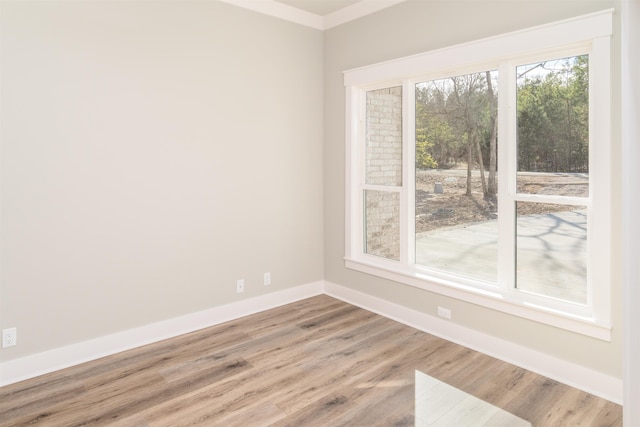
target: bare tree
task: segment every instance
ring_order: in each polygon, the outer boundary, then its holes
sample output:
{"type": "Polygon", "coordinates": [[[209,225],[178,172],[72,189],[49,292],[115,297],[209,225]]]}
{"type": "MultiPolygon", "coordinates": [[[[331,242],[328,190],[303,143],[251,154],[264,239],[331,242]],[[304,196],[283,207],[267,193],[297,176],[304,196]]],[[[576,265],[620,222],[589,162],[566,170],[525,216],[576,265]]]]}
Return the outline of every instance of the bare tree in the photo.
{"type": "Polygon", "coordinates": [[[488,193],[487,192],[487,185],[485,175],[483,158],[479,140],[480,139],[476,135],[475,131],[474,134],[475,147],[478,157],[478,161],[480,174],[483,193],[483,197],[487,197],[488,193]]]}
{"type": "Polygon", "coordinates": [[[484,163],[480,141],[483,126],[482,121],[483,112],[486,102],[485,97],[481,95],[484,91],[482,78],[482,74],[477,73],[450,78],[453,84],[453,92],[458,112],[458,120],[462,121],[462,125],[465,130],[467,150],[467,185],[466,194],[471,197],[472,191],[472,170],[475,163],[476,163],[474,153],[477,153],[477,159],[483,192],[483,196],[487,198],[488,190],[484,167],[484,163]]]}

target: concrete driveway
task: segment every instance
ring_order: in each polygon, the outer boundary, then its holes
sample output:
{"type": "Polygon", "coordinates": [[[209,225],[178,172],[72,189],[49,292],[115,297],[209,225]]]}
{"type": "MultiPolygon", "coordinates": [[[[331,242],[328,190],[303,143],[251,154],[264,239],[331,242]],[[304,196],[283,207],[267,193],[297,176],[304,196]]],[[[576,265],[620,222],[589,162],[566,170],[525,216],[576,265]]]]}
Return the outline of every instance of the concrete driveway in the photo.
{"type": "MultiPolygon", "coordinates": [[[[517,288],[580,303],[586,303],[586,289],[587,219],[585,209],[547,214],[520,216],[517,222],[517,288]]],[[[416,236],[416,263],[480,279],[497,281],[497,220],[430,231],[416,236]]]]}

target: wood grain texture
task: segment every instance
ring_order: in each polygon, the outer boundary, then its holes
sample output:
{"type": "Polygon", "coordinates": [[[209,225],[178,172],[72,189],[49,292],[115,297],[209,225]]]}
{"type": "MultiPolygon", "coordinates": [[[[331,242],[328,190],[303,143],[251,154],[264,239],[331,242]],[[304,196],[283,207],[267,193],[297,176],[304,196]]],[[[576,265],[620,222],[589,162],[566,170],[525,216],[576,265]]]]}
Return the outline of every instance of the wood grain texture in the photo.
{"type": "Polygon", "coordinates": [[[326,296],[318,296],[240,319],[0,388],[0,426],[117,426],[140,427],[181,426],[414,426],[415,370],[422,372],[539,426],[622,426],[622,410],[620,406],[560,383],[326,296]]]}

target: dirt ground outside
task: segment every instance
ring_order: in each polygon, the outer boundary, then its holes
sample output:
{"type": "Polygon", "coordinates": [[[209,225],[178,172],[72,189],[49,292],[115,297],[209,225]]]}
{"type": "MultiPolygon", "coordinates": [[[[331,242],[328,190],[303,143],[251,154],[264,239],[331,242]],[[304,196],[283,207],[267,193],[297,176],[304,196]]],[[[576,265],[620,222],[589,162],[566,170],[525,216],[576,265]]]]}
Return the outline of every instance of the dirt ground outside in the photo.
{"type": "MultiPolygon", "coordinates": [[[[416,233],[427,232],[445,227],[462,226],[498,218],[497,205],[495,201],[487,200],[483,197],[481,178],[478,170],[472,170],[472,196],[466,196],[466,184],[467,174],[466,165],[450,169],[416,170],[416,233]],[[442,193],[435,193],[436,182],[442,185],[442,193]]],[[[588,197],[588,174],[560,173],[539,173],[527,172],[518,174],[518,191],[523,193],[573,196],[578,197],[588,197]]],[[[541,214],[574,210],[576,206],[536,203],[518,203],[518,215],[541,214]]],[[[488,171],[484,175],[488,180],[488,171]]]]}

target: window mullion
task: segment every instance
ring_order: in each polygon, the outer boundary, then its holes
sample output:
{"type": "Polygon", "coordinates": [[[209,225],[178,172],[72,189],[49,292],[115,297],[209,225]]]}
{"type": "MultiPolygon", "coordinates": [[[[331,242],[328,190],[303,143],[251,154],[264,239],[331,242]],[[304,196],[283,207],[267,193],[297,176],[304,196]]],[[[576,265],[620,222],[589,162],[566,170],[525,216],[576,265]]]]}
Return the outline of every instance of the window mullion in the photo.
{"type": "Polygon", "coordinates": [[[366,160],[365,156],[366,150],[366,91],[359,88],[353,96],[354,102],[357,107],[353,113],[356,119],[355,128],[353,132],[355,133],[355,139],[352,143],[357,147],[355,155],[354,164],[357,164],[357,170],[354,175],[357,183],[357,192],[352,199],[357,205],[354,211],[357,226],[354,232],[357,244],[356,254],[359,255],[364,252],[365,244],[364,216],[365,212],[364,205],[364,199],[366,168],[366,160]]]}
{"type": "Polygon", "coordinates": [[[517,114],[516,91],[516,79],[515,66],[510,63],[502,63],[499,68],[498,113],[498,133],[499,137],[498,150],[498,164],[503,166],[499,167],[498,176],[498,284],[506,293],[515,289],[515,267],[516,263],[515,254],[515,235],[516,223],[515,206],[517,159],[517,150],[516,143],[517,137],[516,124],[517,114]]]}
{"type": "Polygon", "coordinates": [[[403,85],[403,191],[401,201],[401,261],[406,265],[415,265],[415,260],[415,151],[415,86],[413,82],[404,80],[403,85]]]}

